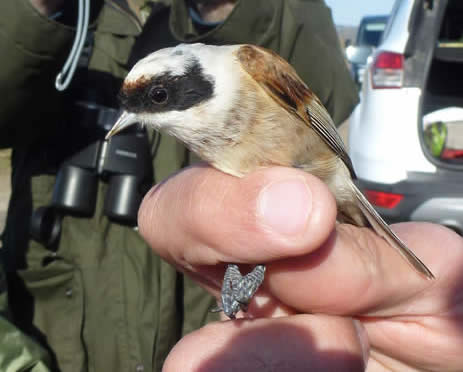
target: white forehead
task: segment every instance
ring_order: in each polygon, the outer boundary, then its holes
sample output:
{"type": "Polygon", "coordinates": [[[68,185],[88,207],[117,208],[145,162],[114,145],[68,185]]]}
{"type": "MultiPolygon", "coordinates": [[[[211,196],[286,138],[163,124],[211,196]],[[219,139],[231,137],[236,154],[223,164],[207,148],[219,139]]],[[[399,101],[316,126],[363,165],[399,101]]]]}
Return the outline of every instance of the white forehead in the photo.
{"type": "Polygon", "coordinates": [[[193,62],[199,62],[205,73],[226,73],[232,62],[232,52],[239,48],[239,45],[227,46],[215,46],[196,43],[198,44],[181,44],[175,47],[162,49],[152,53],[138,62],[136,64],[129,73],[126,80],[135,80],[141,76],[150,77],[162,74],[167,72],[174,76],[182,76],[193,62]]]}

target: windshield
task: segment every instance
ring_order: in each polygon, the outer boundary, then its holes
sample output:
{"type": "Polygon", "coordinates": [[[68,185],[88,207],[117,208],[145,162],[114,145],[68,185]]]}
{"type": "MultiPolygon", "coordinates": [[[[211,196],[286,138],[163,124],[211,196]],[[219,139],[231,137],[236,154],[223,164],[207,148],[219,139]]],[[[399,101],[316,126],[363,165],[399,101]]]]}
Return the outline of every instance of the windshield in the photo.
{"type": "Polygon", "coordinates": [[[372,46],[377,47],[381,39],[382,34],[386,27],[387,19],[376,19],[370,21],[366,20],[361,23],[358,33],[357,41],[357,45],[362,46],[372,46]]]}

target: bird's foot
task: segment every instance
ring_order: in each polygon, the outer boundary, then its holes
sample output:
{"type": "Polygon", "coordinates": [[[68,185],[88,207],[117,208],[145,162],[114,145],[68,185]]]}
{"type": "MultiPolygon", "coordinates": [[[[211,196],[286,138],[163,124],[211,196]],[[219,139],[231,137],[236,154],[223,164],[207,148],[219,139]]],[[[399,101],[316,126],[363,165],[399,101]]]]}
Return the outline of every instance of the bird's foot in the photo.
{"type": "Polygon", "coordinates": [[[238,310],[247,311],[248,306],[252,298],[264,280],[265,270],[265,265],[258,265],[249,273],[243,276],[236,264],[229,264],[226,270],[222,287],[221,298],[221,305],[220,305],[212,311],[223,311],[229,318],[234,319],[238,310]]]}

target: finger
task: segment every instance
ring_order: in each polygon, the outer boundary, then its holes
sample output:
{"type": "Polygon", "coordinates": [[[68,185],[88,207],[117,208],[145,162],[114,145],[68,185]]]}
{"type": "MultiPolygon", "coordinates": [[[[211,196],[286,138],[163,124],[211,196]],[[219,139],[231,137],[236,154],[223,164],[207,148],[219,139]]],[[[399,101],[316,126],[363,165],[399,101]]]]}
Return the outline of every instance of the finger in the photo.
{"type": "Polygon", "coordinates": [[[381,238],[369,229],[361,229],[348,225],[338,225],[336,231],[326,240],[333,228],[335,212],[333,199],[326,186],[317,179],[293,169],[275,168],[258,171],[242,179],[225,175],[207,167],[195,167],[181,173],[155,189],[145,200],[140,211],[140,230],[152,247],[160,254],[172,262],[189,270],[201,281],[201,277],[215,278],[217,287],[224,270],[215,264],[223,262],[267,262],[281,258],[268,266],[266,286],[281,302],[305,312],[325,312],[338,314],[398,315],[405,309],[410,313],[410,303],[416,315],[434,313],[446,306],[463,264],[463,249],[455,247],[461,240],[456,234],[434,225],[397,225],[398,234],[432,270],[438,277],[437,281],[424,280],[381,238]],[[296,215],[306,217],[305,224],[292,220],[292,212],[301,205],[305,206],[296,215]],[[270,215],[270,222],[264,223],[260,210],[276,211],[277,217],[270,215]],[[308,196],[293,184],[302,180],[309,191],[308,196]],[[299,232],[289,230],[302,228],[299,232]]]}
{"type": "Polygon", "coordinates": [[[336,209],[334,199],[324,184],[315,177],[294,169],[276,167],[255,172],[243,178],[234,177],[205,166],[188,168],[154,188],[145,198],[139,211],[139,228],[142,235],[156,252],[170,261],[187,268],[197,265],[213,265],[223,262],[238,262],[255,263],[266,262],[284,257],[296,256],[313,251],[327,238],[335,223],[336,209]]]}
{"type": "Polygon", "coordinates": [[[436,276],[437,280],[428,280],[416,272],[389,244],[370,229],[360,228],[348,225],[338,225],[331,237],[321,248],[314,253],[273,263],[267,270],[267,287],[281,301],[302,311],[308,311],[338,314],[362,314],[372,316],[395,316],[405,314],[409,316],[435,314],[449,309],[449,304],[455,301],[455,283],[460,281],[463,268],[463,240],[453,232],[437,225],[421,223],[408,223],[393,226],[397,233],[406,243],[431,269],[436,276]]]}
{"type": "Polygon", "coordinates": [[[368,345],[362,331],[358,329],[350,319],[326,316],[299,315],[285,318],[269,319],[260,319],[252,321],[240,321],[213,323],[183,338],[170,353],[164,365],[163,372],[176,371],[282,371],[364,371],[368,354],[368,345]]]}
{"type": "Polygon", "coordinates": [[[410,317],[377,318],[364,321],[364,325],[373,349],[370,358],[369,367],[376,363],[388,368],[388,370],[397,371],[417,370],[424,371],[460,371],[463,364],[463,356],[461,352],[463,348],[463,336],[461,327],[462,321],[454,314],[442,314],[414,319],[410,317]]]}

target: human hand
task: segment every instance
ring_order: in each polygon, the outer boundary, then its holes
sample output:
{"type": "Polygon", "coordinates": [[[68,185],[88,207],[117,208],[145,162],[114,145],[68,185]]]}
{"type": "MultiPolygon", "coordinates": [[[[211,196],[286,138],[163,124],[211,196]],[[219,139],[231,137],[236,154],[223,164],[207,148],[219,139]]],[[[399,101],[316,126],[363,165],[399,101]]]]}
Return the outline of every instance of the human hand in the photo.
{"type": "Polygon", "coordinates": [[[259,171],[240,179],[232,177],[205,166],[196,166],[183,171],[152,190],[143,201],[139,216],[140,232],[157,253],[194,278],[212,293],[218,297],[226,261],[244,264],[267,263],[266,280],[249,309],[249,316],[261,319],[227,321],[210,325],[185,337],[172,351],[165,364],[165,371],[188,370],[275,370],[282,371],[315,370],[358,371],[363,369],[364,358],[369,360],[367,371],[457,371],[463,364],[463,238],[437,225],[422,223],[395,224],[394,229],[399,235],[433,271],[437,279],[430,282],[419,275],[382,239],[369,229],[335,224],[336,204],[327,187],[315,177],[294,169],[272,168],[259,171]]]}
{"type": "Polygon", "coordinates": [[[64,0],[30,0],[32,5],[37,9],[39,13],[45,16],[49,16],[55,13],[63,6],[64,2],[64,0]]]}

